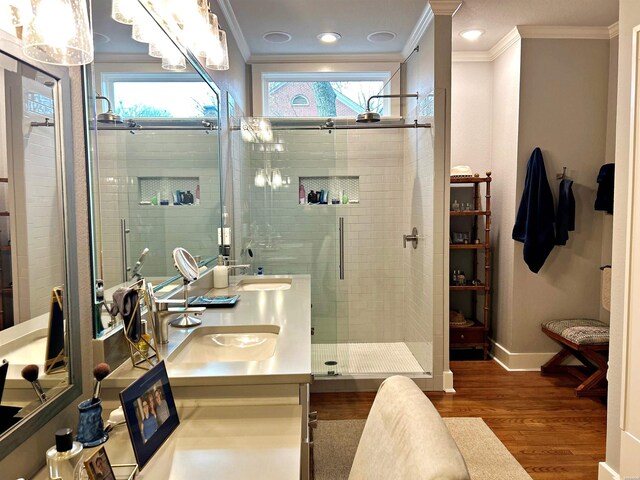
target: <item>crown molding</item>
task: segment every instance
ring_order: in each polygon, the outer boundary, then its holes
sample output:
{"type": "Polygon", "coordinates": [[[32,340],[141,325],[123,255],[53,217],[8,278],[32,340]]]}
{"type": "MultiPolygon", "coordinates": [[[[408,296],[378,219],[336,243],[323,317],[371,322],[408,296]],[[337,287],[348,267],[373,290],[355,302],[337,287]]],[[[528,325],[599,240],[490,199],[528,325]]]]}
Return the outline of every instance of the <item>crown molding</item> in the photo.
{"type": "Polygon", "coordinates": [[[587,26],[583,27],[563,26],[530,26],[518,26],[517,28],[521,38],[526,39],[532,38],[537,39],[594,39],[609,40],[610,36],[609,27],[599,27],[587,26]]]}
{"type": "Polygon", "coordinates": [[[435,15],[449,15],[453,16],[455,14],[462,4],[462,1],[458,0],[430,0],[429,2],[431,9],[435,15]]]}
{"type": "Polygon", "coordinates": [[[609,33],[609,38],[612,39],[619,36],[619,22],[615,22],[615,23],[611,25],[608,27],[609,33]]]}
{"type": "Polygon", "coordinates": [[[464,51],[452,52],[452,61],[457,62],[490,62],[495,60],[501,55],[510,47],[522,38],[521,37],[517,27],[514,27],[490,49],[486,51],[464,51]]]}
{"type": "Polygon", "coordinates": [[[351,54],[347,55],[333,54],[308,54],[292,55],[288,54],[280,55],[252,55],[248,58],[247,63],[252,64],[278,63],[282,64],[291,63],[361,63],[384,62],[393,62],[395,63],[402,62],[403,58],[400,53],[392,53],[388,54],[351,54]]]}
{"type": "Polygon", "coordinates": [[[426,31],[429,25],[434,20],[434,14],[431,6],[427,3],[420,17],[408,39],[402,51],[403,58],[408,57],[413,51],[426,31]]]}
{"type": "Polygon", "coordinates": [[[518,27],[515,27],[510,31],[501,39],[488,51],[490,59],[490,61],[494,61],[514,44],[522,38],[520,33],[518,27]]]}
{"type": "Polygon", "coordinates": [[[218,3],[227,22],[229,28],[237,44],[241,54],[245,62],[248,62],[248,60],[251,55],[250,49],[241,29],[231,5],[228,0],[218,0],[218,3]]]}
{"type": "Polygon", "coordinates": [[[608,27],[578,27],[556,26],[519,26],[515,27],[501,39],[488,51],[464,51],[452,52],[452,61],[457,62],[474,62],[493,61],[501,55],[510,47],[520,39],[588,39],[609,40],[618,36],[618,24],[617,22],[608,27]]]}

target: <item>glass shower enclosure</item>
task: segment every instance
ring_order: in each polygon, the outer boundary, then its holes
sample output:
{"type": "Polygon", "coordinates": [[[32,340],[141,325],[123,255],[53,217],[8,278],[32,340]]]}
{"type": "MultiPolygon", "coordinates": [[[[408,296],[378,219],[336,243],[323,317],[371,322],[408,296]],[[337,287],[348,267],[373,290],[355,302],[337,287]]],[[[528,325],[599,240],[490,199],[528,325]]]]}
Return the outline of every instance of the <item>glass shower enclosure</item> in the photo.
{"type": "Polygon", "coordinates": [[[412,175],[416,167],[417,147],[432,149],[428,128],[416,128],[411,125],[385,125],[367,128],[353,122],[282,120],[244,117],[236,119],[231,135],[235,198],[235,252],[241,263],[250,263],[255,271],[260,267],[265,274],[310,275],[312,308],[312,370],[316,378],[379,377],[395,374],[428,377],[432,371],[432,313],[429,303],[413,297],[427,295],[434,282],[421,273],[423,260],[432,254],[432,238],[422,235],[415,250],[412,241],[403,246],[403,235],[411,232],[411,216],[424,207],[414,199],[424,200],[433,191],[416,183],[412,175]],[[415,188],[425,189],[424,194],[416,197],[415,188]]]}

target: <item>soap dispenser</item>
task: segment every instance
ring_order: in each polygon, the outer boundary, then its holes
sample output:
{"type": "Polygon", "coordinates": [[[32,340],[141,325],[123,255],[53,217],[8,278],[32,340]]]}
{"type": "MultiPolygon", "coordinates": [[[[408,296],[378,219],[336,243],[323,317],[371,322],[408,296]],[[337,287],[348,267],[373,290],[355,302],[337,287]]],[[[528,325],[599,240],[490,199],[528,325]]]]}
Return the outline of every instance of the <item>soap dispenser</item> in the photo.
{"type": "Polygon", "coordinates": [[[224,263],[224,258],[222,255],[218,255],[218,264],[213,268],[213,288],[227,288],[229,283],[228,282],[228,267],[224,263]]]}

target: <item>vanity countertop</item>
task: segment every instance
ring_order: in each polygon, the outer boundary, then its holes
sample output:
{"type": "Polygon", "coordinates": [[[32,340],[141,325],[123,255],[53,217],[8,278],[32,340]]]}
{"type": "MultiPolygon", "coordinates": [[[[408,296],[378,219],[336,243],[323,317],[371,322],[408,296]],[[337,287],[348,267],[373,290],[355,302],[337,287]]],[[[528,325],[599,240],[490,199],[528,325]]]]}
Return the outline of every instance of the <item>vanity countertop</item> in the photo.
{"type": "MultiPolygon", "coordinates": [[[[233,308],[208,308],[200,317],[204,326],[276,325],[280,327],[274,354],[265,360],[251,361],[194,363],[182,364],[165,360],[197,327],[184,329],[169,327],[169,344],[160,345],[159,352],[165,363],[172,386],[248,385],[308,383],[312,382],[310,345],[311,319],[310,279],[309,275],[294,275],[285,277],[292,279],[291,288],[287,290],[249,291],[237,292],[233,283],[228,289],[212,289],[207,295],[227,295],[240,294],[240,299],[233,308]]],[[[128,359],[103,382],[103,388],[124,388],[145,371],[132,365],[128,359]]],[[[265,279],[282,277],[265,275],[265,279]]]]}
{"type": "MultiPolygon", "coordinates": [[[[199,408],[178,408],[180,424],[136,477],[142,479],[161,480],[165,479],[180,480],[215,478],[230,480],[260,479],[267,480],[300,480],[300,441],[301,435],[300,406],[288,405],[271,406],[234,406],[199,408]]],[[[111,431],[109,440],[104,444],[111,464],[136,463],[129,437],[128,430],[123,424],[111,431]]],[[[47,469],[43,468],[33,480],[48,480],[47,469]]],[[[96,449],[88,449],[84,457],[92,454],[96,449]]]]}

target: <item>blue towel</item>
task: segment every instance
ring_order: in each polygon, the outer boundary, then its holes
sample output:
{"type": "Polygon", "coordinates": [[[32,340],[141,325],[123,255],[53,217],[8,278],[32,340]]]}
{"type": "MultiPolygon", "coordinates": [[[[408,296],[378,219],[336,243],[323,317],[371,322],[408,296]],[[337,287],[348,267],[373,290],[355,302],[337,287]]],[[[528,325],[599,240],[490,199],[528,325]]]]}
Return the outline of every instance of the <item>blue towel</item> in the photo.
{"type": "Polygon", "coordinates": [[[512,234],[514,240],[524,243],[523,255],[525,261],[531,271],[537,273],[543,265],[555,244],[554,220],[555,216],[553,198],[546,174],[543,157],[540,148],[536,146],[528,162],[524,189],[512,234]]]}
{"type": "Polygon", "coordinates": [[[615,164],[609,163],[610,164],[605,164],[601,167],[597,178],[598,186],[596,201],[594,206],[595,210],[603,210],[610,214],[613,214],[614,194],[615,164]]]}
{"type": "Polygon", "coordinates": [[[575,231],[575,199],[572,190],[573,181],[566,179],[564,179],[560,182],[559,191],[556,226],[556,245],[566,245],[569,236],[568,231],[575,231]]]}

